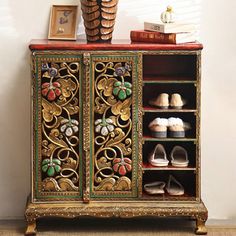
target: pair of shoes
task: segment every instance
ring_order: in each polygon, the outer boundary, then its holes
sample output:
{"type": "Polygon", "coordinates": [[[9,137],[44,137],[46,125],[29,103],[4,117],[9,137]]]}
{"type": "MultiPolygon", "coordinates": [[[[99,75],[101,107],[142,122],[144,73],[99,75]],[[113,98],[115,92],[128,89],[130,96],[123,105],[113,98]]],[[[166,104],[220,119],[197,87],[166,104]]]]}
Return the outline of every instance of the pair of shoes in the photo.
{"type": "Polygon", "coordinates": [[[158,118],[160,117],[156,118],[151,122],[149,124],[149,128],[153,137],[162,138],[166,138],[167,136],[167,126],[169,129],[169,135],[170,137],[179,138],[185,137],[185,130],[190,128],[190,126],[188,123],[184,123],[180,118],[171,117],[167,119],[165,118],[158,118]]]}
{"type": "Polygon", "coordinates": [[[161,93],[157,98],[149,101],[149,104],[155,106],[156,106],[162,109],[168,109],[169,105],[171,108],[178,109],[182,109],[182,108],[185,103],[185,102],[182,98],[180,94],[176,93],[172,94],[171,96],[170,103],[169,100],[169,95],[166,93],[161,93]]]}
{"type": "MultiPolygon", "coordinates": [[[[149,156],[149,158],[148,160],[151,165],[161,167],[168,166],[169,162],[168,158],[167,160],[167,155],[164,146],[161,144],[157,144],[154,149],[149,156]]],[[[172,166],[179,167],[187,167],[189,163],[187,150],[182,147],[177,145],[176,147],[175,145],[170,154],[171,164],[172,166]]]]}
{"type": "Polygon", "coordinates": [[[152,182],[144,185],[144,189],[147,193],[151,195],[160,194],[164,194],[166,189],[166,192],[170,195],[175,196],[179,196],[184,194],[184,189],[180,182],[175,179],[171,174],[168,179],[167,186],[165,182],[161,181],[152,182]]]}

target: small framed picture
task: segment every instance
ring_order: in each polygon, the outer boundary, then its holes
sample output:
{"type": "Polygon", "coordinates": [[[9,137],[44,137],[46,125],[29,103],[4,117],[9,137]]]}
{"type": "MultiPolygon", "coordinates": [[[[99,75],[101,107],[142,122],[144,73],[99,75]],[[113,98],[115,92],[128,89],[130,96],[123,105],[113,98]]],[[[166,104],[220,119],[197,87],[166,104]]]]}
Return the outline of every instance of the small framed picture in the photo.
{"type": "Polygon", "coordinates": [[[51,9],[50,22],[49,26],[48,39],[69,40],[76,40],[77,27],[78,19],[78,6],[76,5],[53,5],[51,9]]]}

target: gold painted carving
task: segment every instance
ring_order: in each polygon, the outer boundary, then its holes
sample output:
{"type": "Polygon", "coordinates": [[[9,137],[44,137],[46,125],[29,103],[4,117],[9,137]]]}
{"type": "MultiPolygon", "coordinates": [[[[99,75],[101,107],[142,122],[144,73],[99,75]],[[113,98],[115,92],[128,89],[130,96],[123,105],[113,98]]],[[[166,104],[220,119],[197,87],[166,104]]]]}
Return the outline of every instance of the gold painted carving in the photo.
{"type": "Polygon", "coordinates": [[[41,142],[42,146],[40,151],[42,156],[39,159],[38,166],[40,175],[39,176],[42,182],[39,186],[42,192],[70,192],[79,191],[79,182],[80,178],[79,173],[79,164],[80,160],[79,153],[79,113],[80,109],[79,104],[79,90],[80,86],[79,81],[80,66],[79,62],[56,62],[42,59],[39,62],[41,79],[39,81],[42,111],[41,123],[42,127],[41,142]]]}
{"type": "Polygon", "coordinates": [[[89,83],[90,75],[90,53],[84,53],[83,56],[83,62],[85,66],[85,70],[84,71],[85,75],[85,79],[83,81],[83,95],[84,99],[83,108],[83,148],[84,152],[83,163],[83,176],[85,181],[84,183],[85,185],[83,191],[83,201],[87,203],[89,202],[90,198],[90,121],[89,123],[90,117],[90,113],[89,115],[90,107],[90,81],[89,83]]]}
{"type": "Polygon", "coordinates": [[[131,74],[132,66],[132,62],[99,62],[101,61],[95,63],[94,67],[94,95],[94,166],[94,191],[131,191],[132,187],[131,183],[132,171],[132,120],[131,116],[132,112],[132,78],[131,74]]]}

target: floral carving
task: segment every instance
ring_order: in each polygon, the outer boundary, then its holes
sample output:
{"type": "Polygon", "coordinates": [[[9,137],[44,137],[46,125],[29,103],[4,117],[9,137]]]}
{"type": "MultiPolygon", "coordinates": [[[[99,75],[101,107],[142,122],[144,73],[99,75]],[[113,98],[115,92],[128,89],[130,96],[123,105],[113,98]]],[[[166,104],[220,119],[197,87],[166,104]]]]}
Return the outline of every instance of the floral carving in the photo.
{"type": "Polygon", "coordinates": [[[73,119],[67,120],[69,119],[63,119],[61,122],[62,127],[61,125],[60,130],[60,131],[66,135],[68,137],[69,137],[76,133],[77,131],[78,133],[79,127],[78,129],[79,122],[77,120],[73,119]]]}
{"type": "Polygon", "coordinates": [[[128,99],[127,99],[123,102],[119,101],[113,106],[112,106],[111,110],[114,115],[120,115],[121,119],[125,121],[127,121],[130,117],[131,113],[130,115],[130,106],[132,102],[130,98],[128,99]]]}
{"type": "Polygon", "coordinates": [[[130,173],[132,170],[132,141],[131,143],[132,127],[131,111],[132,107],[132,92],[131,63],[127,62],[98,62],[95,66],[95,86],[94,90],[95,94],[94,99],[94,111],[95,115],[94,128],[95,133],[94,156],[94,191],[131,191],[131,186],[130,173]]]}
{"type": "Polygon", "coordinates": [[[122,81],[123,82],[118,81],[114,83],[114,87],[113,92],[114,95],[119,96],[117,97],[121,100],[127,99],[126,98],[132,94],[132,89],[131,91],[132,86],[131,83],[122,81]]]}
{"type": "Polygon", "coordinates": [[[66,98],[70,97],[72,95],[73,91],[75,91],[77,86],[76,85],[71,79],[58,79],[58,82],[60,82],[61,86],[62,95],[66,98]]]}
{"type": "Polygon", "coordinates": [[[42,171],[46,173],[49,177],[51,177],[55,175],[55,173],[59,173],[61,170],[61,161],[57,159],[53,158],[54,159],[44,159],[42,162],[42,171]]]}
{"type": "Polygon", "coordinates": [[[101,133],[103,136],[107,136],[108,134],[114,130],[114,123],[112,119],[108,118],[106,119],[97,119],[95,122],[95,130],[97,133],[101,133]]]}
{"type": "Polygon", "coordinates": [[[50,83],[52,82],[48,83],[47,82],[42,84],[42,95],[48,99],[50,101],[54,101],[55,99],[61,95],[61,90],[60,86],[61,87],[60,83],[56,82],[50,83]]]}
{"type": "Polygon", "coordinates": [[[115,69],[114,76],[130,76],[129,71],[133,70],[132,69],[131,63],[127,62],[126,61],[125,66],[122,66],[122,63],[117,63],[114,67],[115,69]]]}
{"type": "Polygon", "coordinates": [[[48,71],[49,70],[49,66],[48,63],[44,62],[44,64],[43,62],[41,68],[42,72],[48,71]]]}
{"type": "Polygon", "coordinates": [[[61,114],[62,110],[62,108],[54,102],[53,103],[49,103],[47,100],[43,99],[42,98],[42,103],[43,109],[42,111],[43,117],[46,122],[50,122],[52,121],[54,116],[59,116],[61,114]]]}
{"type": "Polygon", "coordinates": [[[105,78],[101,79],[98,83],[97,88],[100,90],[104,91],[104,95],[106,96],[110,96],[112,95],[113,85],[117,80],[114,78],[105,78]]]}
{"type": "Polygon", "coordinates": [[[80,138],[79,129],[79,113],[80,109],[79,104],[79,68],[80,64],[76,62],[51,62],[49,63],[45,62],[41,64],[41,90],[42,98],[40,99],[42,106],[42,116],[41,120],[42,130],[42,147],[41,151],[43,159],[41,160],[42,182],[42,191],[52,192],[59,191],[77,191],[79,195],[80,176],[79,169],[80,164],[79,149],[80,138]]]}
{"type": "Polygon", "coordinates": [[[132,161],[128,158],[115,158],[113,161],[113,170],[123,176],[127,174],[126,173],[131,171],[132,169],[132,161]]]}

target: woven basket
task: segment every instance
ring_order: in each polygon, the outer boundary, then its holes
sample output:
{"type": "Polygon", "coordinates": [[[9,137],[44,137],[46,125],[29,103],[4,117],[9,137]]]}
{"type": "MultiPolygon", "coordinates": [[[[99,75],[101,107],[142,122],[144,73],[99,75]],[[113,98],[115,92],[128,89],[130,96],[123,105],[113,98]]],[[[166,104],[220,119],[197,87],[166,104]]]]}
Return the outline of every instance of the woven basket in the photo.
{"type": "Polygon", "coordinates": [[[88,43],[89,42],[106,42],[111,41],[114,28],[117,9],[118,0],[81,0],[81,4],[82,14],[84,21],[85,30],[88,43]]]}

